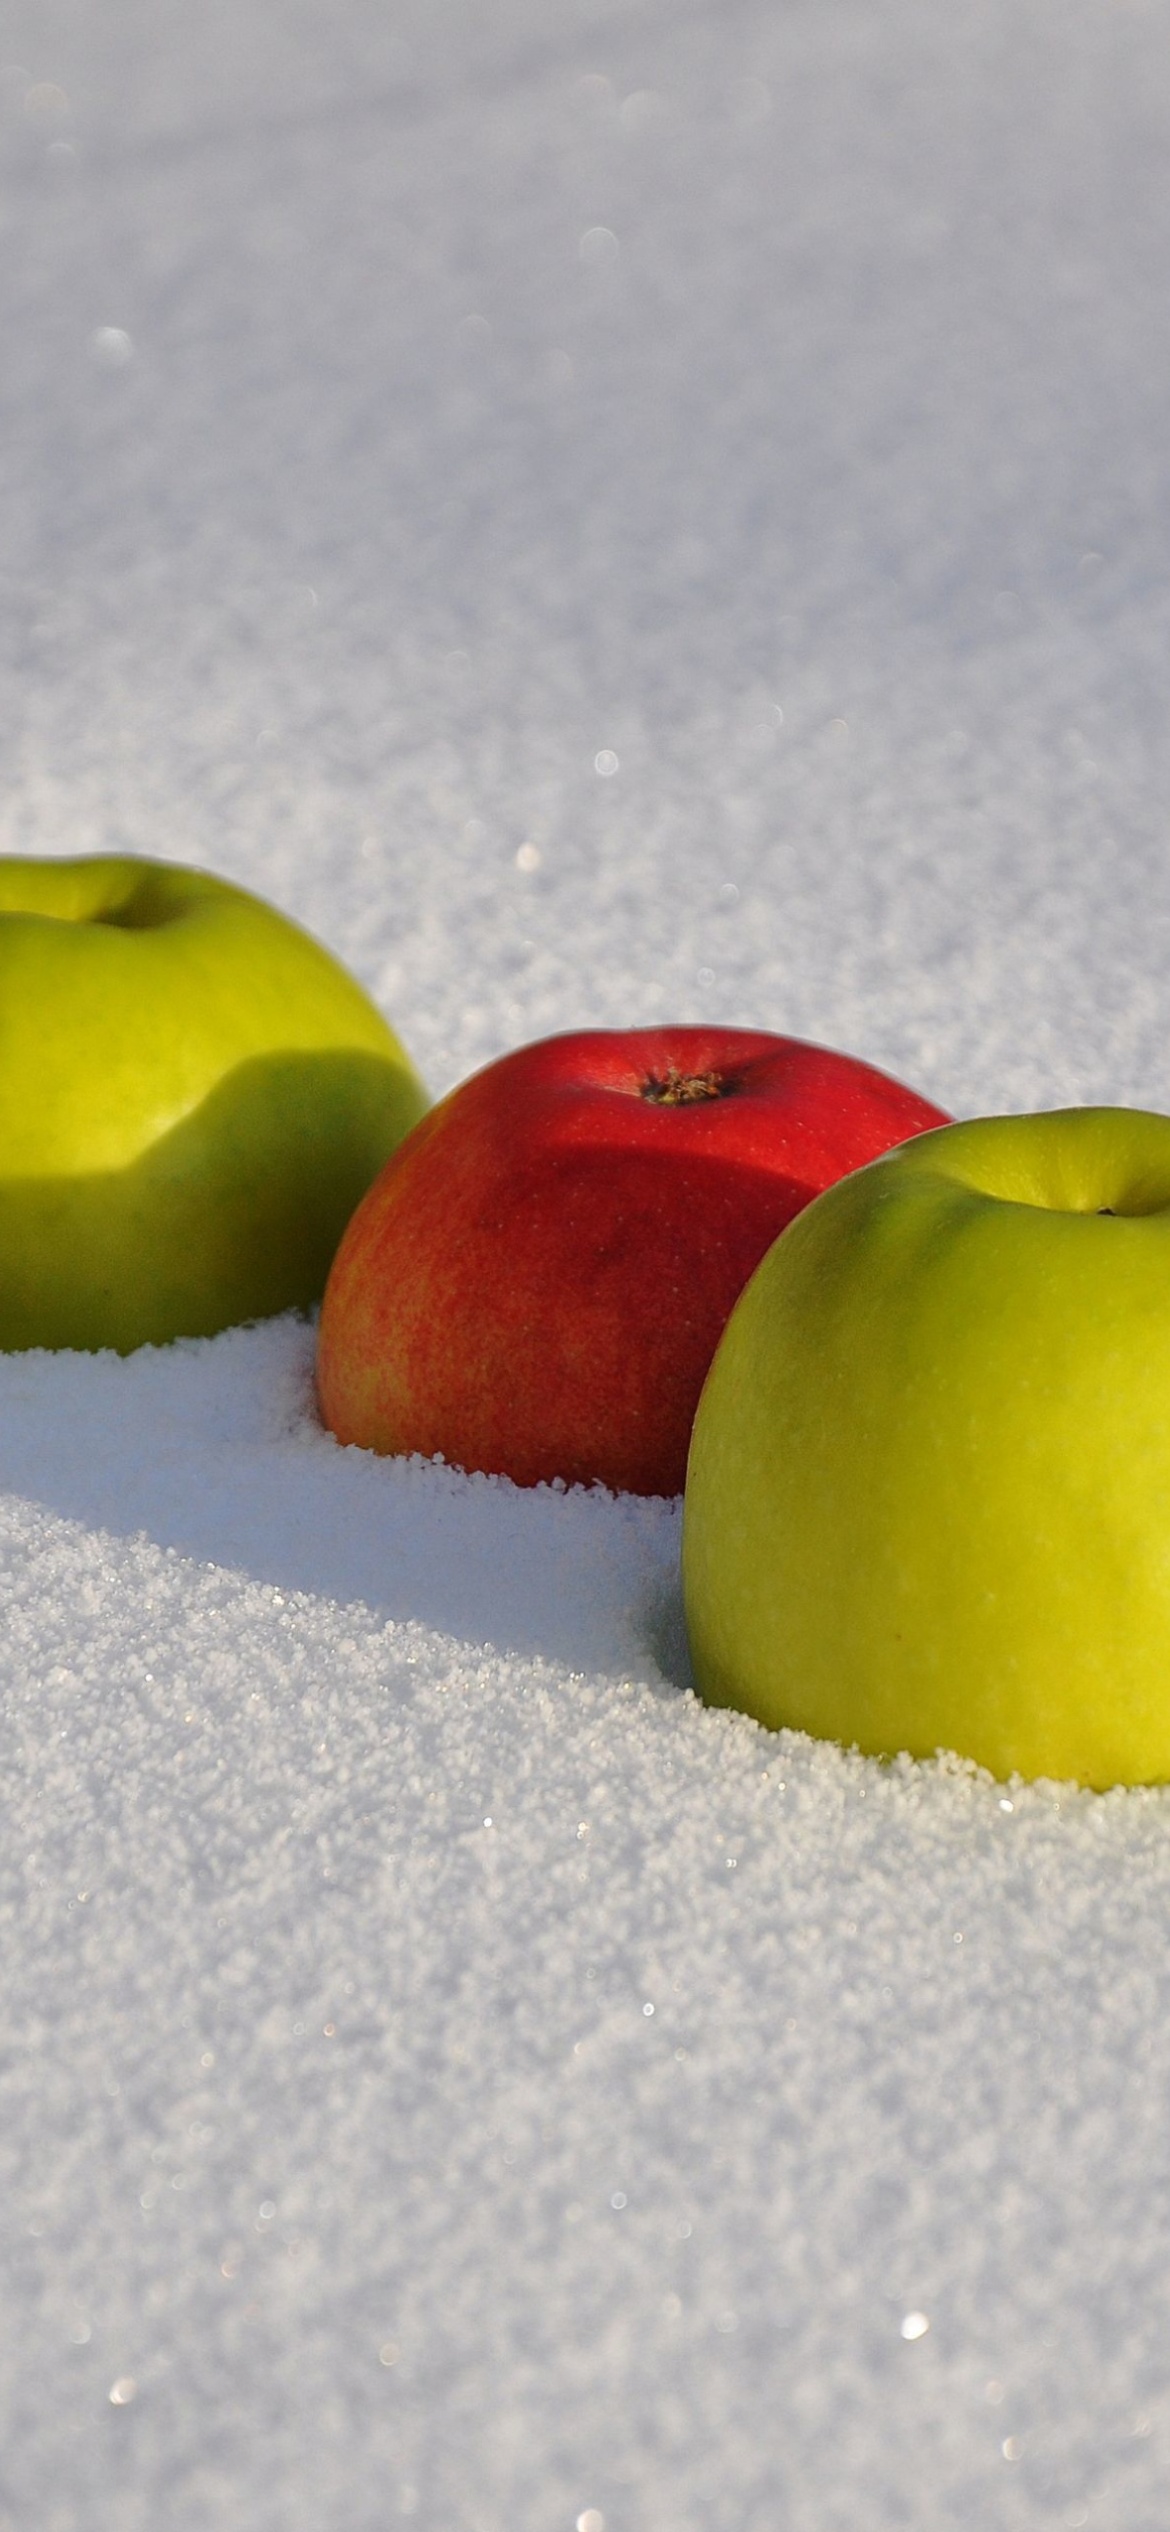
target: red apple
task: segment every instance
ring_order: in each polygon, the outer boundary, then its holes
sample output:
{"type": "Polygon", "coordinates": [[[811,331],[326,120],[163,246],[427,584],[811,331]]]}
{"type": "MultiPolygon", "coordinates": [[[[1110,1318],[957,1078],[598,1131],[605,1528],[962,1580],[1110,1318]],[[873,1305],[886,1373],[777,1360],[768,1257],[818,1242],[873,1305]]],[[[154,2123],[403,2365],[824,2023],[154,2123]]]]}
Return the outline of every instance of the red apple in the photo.
{"type": "Polygon", "coordinates": [[[359,1205],[337,1252],[322,1305],[317,1370],[321,1415],[339,1440],[390,1453],[419,1453],[530,1484],[557,1478],[664,1496],[682,1491],[693,1414],[715,1347],[738,1295],[767,1249],[795,1214],[832,1182],[914,1134],[949,1121],[937,1107],[864,1062],[798,1041],[723,1026],[585,1032],[548,1038],[497,1060],[453,1091],[412,1129],[359,1205]]]}

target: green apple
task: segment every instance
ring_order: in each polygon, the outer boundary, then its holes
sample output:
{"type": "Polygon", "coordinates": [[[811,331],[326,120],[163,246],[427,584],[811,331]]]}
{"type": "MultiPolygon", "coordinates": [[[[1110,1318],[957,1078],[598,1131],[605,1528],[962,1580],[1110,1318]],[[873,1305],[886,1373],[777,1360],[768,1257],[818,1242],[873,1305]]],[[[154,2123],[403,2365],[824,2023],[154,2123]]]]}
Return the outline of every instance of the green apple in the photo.
{"type": "Polygon", "coordinates": [[[355,980],[301,929],[244,889],[197,870],[135,857],[0,858],[0,1347],[135,1348],[315,1301],[347,1219],[377,1171],[428,1102],[399,1043],[355,980]]]}
{"type": "Polygon", "coordinates": [[[925,1134],[835,1185],[800,1214],[769,1251],[732,1313],[702,1395],[692,1439],[684,1517],[684,1591],[696,1679],[705,1698],[876,1753],[958,1751],[997,1774],[1072,1778],[1090,1787],[1170,1779],[1170,1117],[1095,1108],[971,1121],[925,1134]]]}

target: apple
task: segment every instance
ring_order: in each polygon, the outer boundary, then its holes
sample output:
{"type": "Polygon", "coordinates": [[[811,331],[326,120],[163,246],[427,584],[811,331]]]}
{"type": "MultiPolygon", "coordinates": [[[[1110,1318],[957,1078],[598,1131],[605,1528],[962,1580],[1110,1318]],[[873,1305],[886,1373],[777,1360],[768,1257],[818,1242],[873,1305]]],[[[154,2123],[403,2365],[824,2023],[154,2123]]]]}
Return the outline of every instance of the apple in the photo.
{"type": "Polygon", "coordinates": [[[681,1491],[692,1416],[713,1349],[739,1290],[781,1227],[827,1183],[900,1139],[941,1122],[941,1111],[866,1063],[782,1037],[716,1026],[561,1034],[504,1056],[456,1089],[413,1130],[364,1199],[340,1246],[327,1286],[319,1330],[318,1391],[323,1419],[340,1440],[387,1452],[439,1455],[467,1469],[504,1473],[521,1485],[556,1479],[666,1496],[681,1491]]]}
{"type": "Polygon", "coordinates": [[[1121,1109],[1085,1109],[974,1120],[927,1135],[827,1191],[775,1243],[731,1314],[696,1416],[684,1511],[684,1593],[696,1680],[704,1698],[877,1753],[956,1751],[1000,1776],[1072,1778],[1089,1787],[1170,1779],[1170,1117],[1121,1109]]]}
{"type": "Polygon", "coordinates": [[[201,871],[143,858],[95,856],[72,859],[0,858],[0,1347],[118,1348],[213,1332],[229,1323],[316,1301],[347,1217],[383,1162],[426,1105],[425,1093],[398,1042],[357,982],[301,929],[244,889],[201,871]]]}

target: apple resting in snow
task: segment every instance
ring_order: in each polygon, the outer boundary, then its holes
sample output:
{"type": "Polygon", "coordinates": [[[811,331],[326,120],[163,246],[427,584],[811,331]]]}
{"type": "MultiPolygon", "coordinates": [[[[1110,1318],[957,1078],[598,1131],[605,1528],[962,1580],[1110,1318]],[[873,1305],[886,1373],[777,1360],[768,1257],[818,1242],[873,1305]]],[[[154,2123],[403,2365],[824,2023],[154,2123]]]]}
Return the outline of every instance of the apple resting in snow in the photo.
{"type": "Polygon", "coordinates": [[[0,1347],[119,1348],[203,1333],[319,1298],[336,1244],[358,1199],[427,1100],[399,1043],[354,979],[306,933],[247,891],[200,871],[136,857],[0,858],[0,1347]]]}
{"type": "Polygon", "coordinates": [[[1000,1775],[1071,1777],[1088,1786],[1170,1780],[1170,1118],[1127,1110],[1090,1109],[969,1121],[921,1138],[823,1194],[771,1249],[731,1315],[696,1416],[684,1512],[683,1580],[696,1681],[706,1698],[878,1753],[957,1751],[1000,1775]]]}
{"type": "Polygon", "coordinates": [[[530,1484],[555,1479],[668,1496],[682,1489],[693,1410],[717,1340],[739,1291],[776,1235],[823,1187],[890,1146],[943,1121],[939,1109],[863,1062],[794,1040],[727,1028],[684,1027],[559,1035],[500,1058],[452,1092],[414,1130],[369,1191],[342,1241],[326,1290],[319,1333],[318,1388],[323,1419],[340,1440],[384,1452],[421,1453],[530,1484]]]}

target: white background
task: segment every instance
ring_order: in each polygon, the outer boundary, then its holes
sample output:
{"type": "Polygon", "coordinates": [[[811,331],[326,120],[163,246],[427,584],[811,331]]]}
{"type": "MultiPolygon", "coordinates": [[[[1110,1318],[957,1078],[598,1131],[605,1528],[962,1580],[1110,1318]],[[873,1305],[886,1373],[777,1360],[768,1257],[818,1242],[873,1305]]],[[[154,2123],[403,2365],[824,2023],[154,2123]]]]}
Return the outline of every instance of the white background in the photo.
{"type": "MultiPolygon", "coordinates": [[[[625,0],[38,0],[0,27],[0,827],[6,850],[129,848],[201,861],[267,891],[352,962],[440,1090],[501,1048],[555,1026],[711,1016],[818,1036],[885,1063],[957,1113],[1101,1097],[1169,1106],[1170,16],[1161,0],[625,0]]],[[[681,1682],[673,1508],[543,1494],[339,1454],[311,1421],[309,1331],[288,1323],[132,1360],[19,1357],[0,1364],[0,2260],[0,2525],[14,2532],[365,2532],[752,2532],[1164,2532],[1170,2498],[1170,1820],[1165,1797],[1019,1793],[937,1767],[884,1769],[700,1710],[681,1682]]]]}

